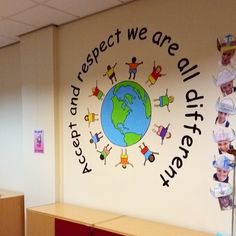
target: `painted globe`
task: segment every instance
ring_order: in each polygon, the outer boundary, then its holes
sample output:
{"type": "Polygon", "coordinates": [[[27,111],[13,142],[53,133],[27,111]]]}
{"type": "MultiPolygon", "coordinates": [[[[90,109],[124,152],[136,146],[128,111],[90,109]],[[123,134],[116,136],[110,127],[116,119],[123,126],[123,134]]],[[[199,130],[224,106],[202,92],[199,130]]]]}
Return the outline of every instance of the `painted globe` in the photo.
{"type": "Polygon", "coordinates": [[[151,119],[151,104],[149,96],[142,86],[136,82],[130,81],[122,81],[112,87],[105,96],[101,108],[101,123],[103,131],[106,136],[113,144],[123,147],[127,147],[135,144],[140,141],[147,131],[149,127],[151,119]]]}

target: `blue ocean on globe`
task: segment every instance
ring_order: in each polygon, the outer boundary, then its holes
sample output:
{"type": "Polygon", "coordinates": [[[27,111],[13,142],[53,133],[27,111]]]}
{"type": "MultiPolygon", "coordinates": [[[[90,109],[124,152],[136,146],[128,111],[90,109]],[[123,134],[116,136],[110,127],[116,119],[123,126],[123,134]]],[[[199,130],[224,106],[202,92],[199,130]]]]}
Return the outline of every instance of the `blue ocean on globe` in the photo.
{"type": "Polygon", "coordinates": [[[151,104],[150,99],[147,93],[142,86],[135,82],[131,81],[122,81],[112,87],[104,97],[101,109],[101,123],[103,131],[107,138],[114,144],[123,147],[127,147],[132,145],[140,141],[147,131],[149,127],[151,119],[151,104]]]}

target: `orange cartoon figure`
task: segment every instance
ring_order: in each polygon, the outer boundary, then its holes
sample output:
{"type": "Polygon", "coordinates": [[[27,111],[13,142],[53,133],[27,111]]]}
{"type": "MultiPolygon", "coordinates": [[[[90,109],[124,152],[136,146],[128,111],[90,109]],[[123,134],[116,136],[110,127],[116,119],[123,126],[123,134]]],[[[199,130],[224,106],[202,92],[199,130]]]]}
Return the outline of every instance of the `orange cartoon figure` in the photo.
{"type": "Polygon", "coordinates": [[[93,94],[89,95],[89,97],[94,96],[98,98],[98,100],[102,100],[104,96],[104,93],[99,89],[97,85],[97,80],[96,83],[96,87],[93,87],[92,89],[92,93],[93,94]]]}
{"type": "Polygon", "coordinates": [[[106,160],[108,156],[109,155],[112,148],[111,146],[110,148],[108,143],[106,146],[105,145],[102,151],[97,150],[98,153],[99,151],[100,155],[100,159],[103,160],[104,160],[104,165],[106,165],[106,160]]]}
{"type": "Polygon", "coordinates": [[[97,121],[98,121],[98,118],[95,118],[99,115],[98,114],[92,113],[91,114],[88,108],[88,115],[87,113],[84,117],[84,120],[87,121],[89,126],[90,126],[90,123],[97,121]]]}
{"type": "Polygon", "coordinates": [[[161,144],[163,144],[164,139],[167,138],[167,139],[171,138],[171,133],[168,131],[170,124],[167,125],[167,127],[162,126],[162,125],[159,126],[155,124],[154,125],[155,128],[156,126],[157,130],[154,128],[153,131],[155,133],[159,136],[160,136],[162,141],[161,144]]]}
{"type": "Polygon", "coordinates": [[[162,107],[166,106],[168,111],[170,112],[169,105],[171,103],[173,103],[174,99],[174,97],[172,96],[168,96],[168,89],[166,89],[166,94],[162,96],[158,97],[160,98],[154,99],[154,102],[157,101],[160,103],[153,105],[158,107],[162,107]]]}
{"type": "Polygon", "coordinates": [[[132,75],[133,75],[133,79],[134,81],[137,71],[137,67],[141,64],[143,64],[143,62],[137,62],[136,63],[137,59],[138,58],[134,57],[133,56],[132,61],[131,63],[124,63],[129,66],[129,75],[130,73],[129,80],[130,80],[132,75]]]}
{"type": "Polygon", "coordinates": [[[117,64],[116,62],[114,65],[114,66],[111,67],[110,65],[107,66],[107,70],[105,74],[102,76],[107,76],[111,81],[113,85],[114,81],[113,83],[113,77],[116,82],[117,80],[114,69],[117,64]]]}
{"type": "Polygon", "coordinates": [[[141,144],[143,144],[143,148],[141,145],[139,147],[141,151],[141,152],[144,156],[145,160],[144,161],[144,165],[145,165],[147,160],[151,161],[149,162],[153,162],[155,161],[155,157],[154,154],[160,155],[158,154],[160,153],[150,151],[150,149],[146,146],[144,142],[141,144]]]}
{"type": "Polygon", "coordinates": [[[155,84],[158,78],[162,76],[164,76],[167,74],[161,74],[162,69],[161,65],[157,65],[156,67],[155,62],[154,60],[154,64],[152,73],[148,76],[148,81],[147,79],[146,83],[149,83],[149,87],[155,84]]]}
{"type": "Polygon", "coordinates": [[[121,149],[120,162],[115,165],[117,167],[119,165],[123,166],[121,167],[125,169],[127,166],[128,165],[132,166],[133,168],[133,166],[128,160],[127,149],[125,149],[125,153],[123,153],[123,149],[121,149]]]}

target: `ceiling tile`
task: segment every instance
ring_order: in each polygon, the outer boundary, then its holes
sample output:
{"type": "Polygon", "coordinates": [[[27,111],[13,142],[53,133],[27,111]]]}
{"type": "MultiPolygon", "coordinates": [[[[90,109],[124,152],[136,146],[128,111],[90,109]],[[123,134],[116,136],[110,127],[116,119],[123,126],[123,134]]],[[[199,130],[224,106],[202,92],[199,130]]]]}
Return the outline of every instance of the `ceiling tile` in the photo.
{"type": "Polygon", "coordinates": [[[5,19],[0,21],[0,34],[3,35],[11,37],[17,36],[36,29],[35,27],[19,23],[11,20],[5,19]]]}
{"type": "Polygon", "coordinates": [[[39,5],[39,6],[32,8],[29,10],[23,12],[13,17],[12,18],[12,19],[39,27],[41,27],[52,24],[59,25],[63,23],[71,21],[76,19],[76,17],[54,9],[45,6],[39,5]]]}
{"type": "Polygon", "coordinates": [[[37,4],[29,0],[17,0],[19,1],[13,0],[1,0],[0,15],[1,16],[7,17],[15,14],[24,10],[32,7],[36,5],[37,4]]]}
{"type": "Polygon", "coordinates": [[[51,0],[45,4],[64,11],[65,11],[77,16],[82,17],[101,11],[107,9],[111,8],[120,4],[121,4],[121,2],[117,0],[104,0],[100,1],[96,0],[51,0]]]}
{"type": "Polygon", "coordinates": [[[19,41],[19,38],[15,37],[16,38],[11,38],[5,37],[0,35],[0,47],[1,47],[14,43],[19,41]]]}

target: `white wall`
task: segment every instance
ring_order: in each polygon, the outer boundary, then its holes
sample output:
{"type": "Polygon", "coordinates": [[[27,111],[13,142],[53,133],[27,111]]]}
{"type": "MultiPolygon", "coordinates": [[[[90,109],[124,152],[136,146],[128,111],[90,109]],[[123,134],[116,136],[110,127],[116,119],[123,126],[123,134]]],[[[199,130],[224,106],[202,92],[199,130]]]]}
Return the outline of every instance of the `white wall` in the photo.
{"type": "Polygon", "coordinates": [[[21,84],[20,64],[19,43],[11,46],[4,48],[0,50],[0,97],[0,141],[1,145],[0,164],[0,184],[1,188],[6,188],[12,190],[23,192],[24,188],[23,177],[23,166],[22,143],[22,117],[21,84]]]}
{"type": "MultiPolygon", "coordinates": [[[[209,189],[212,183],[212,176],[215,170],[212,166],[212,161],[218,150],[212,138],[212,133],[216,116],[215,104],[217,99],[221,94],[219,89],[213,82],[212,76],[218,72],[220,55],[216,47],[216,38],[229,33],[235,33],[231,23],[235,20],[234,8],[225,6],[235,6],[235,1],[227,1],[227,5],[219,0],[215,1],[212,8],[212,2],[183,0],[179,1],[163,1],[147,0],[139,1],[92,16],[59,28],[59,50],[60,106],[61,125],[64,168],[64,201],[122,213],[211,232],[230,232],[231,211],[222,212],[219,207],[218,200],[211,196],[209,189]],[[103,76],[106,70],[107,65],[112,65],[117,62],[116,72],[118,81],[128,80],[128,69],[124,62],[130,61],[133,55],[145,63],[138,68],[136,81],[145,88],[152,100],[152,120],[148,131],[144,138],[135,145],[128,147],[128,154],[134,166],[125,170],[114,166],[119,160],[122,147],[112,144],[105,136],[97,146],[100,151],[108,142],[113,148],[106,165],[99,159],[99,155],[93,145],[89,144],[90,132],[94,133],[102,130],[100,121],[90,126],[84,121],[84,116],[87,112],[87,108],[98,114],[101,120],[101,108],[102,102],[93,97],[88,97],[97,80],[99,88],[106,94],[112,86],[109,80],[103,76]],[[194,144],[189,148],[189,157],[183,161],[183,166],[177,170],[177,174],[170,182],[170,187],[162,187],[163,182],[160,177],[171,164],[172,159],[176,156],[182,157],[184,151],[178,150],[184,135],[191,136],[194,144]],[[82,73],[83,83],[77,79],[77,74],[83,70],[83,63],[87,64],[87,58],[103,40],[107,47],[107,39],[116,39],[117,28],[121,32],[119,42],[115,41],[114,45],[99,53],[98,62],[90,65],[87,72],[82,73]],[[187,69],[197,64],[200,75],[196,78],[185,83],[177,65],[182,58],[188,58],[190,63],[187,69]],[[160,79],[154,87],[150,88],[144,83],[152,69],[154,59],[163,66],[163,72],[167,73],[166,77],[160,79]],[[170,123],[173,137],[161,146],[159,138],[152,133],[153,124],[158,123],[163,124],[170,123]],[[158,109],[153,106],[153,99],[163,94],[167,88],[175,97],[175,102],[170,105],[171,113],[164,109],[158,109]],[[159,31],[171,37],[171,43],[177,43],[179,47],[174,56],[169,55],[168,50],[169,44],[165,44],[161,47],[153,43],[152,36],[159,31]],[[154,163],[143,166],[143,159],[138,146],[144,141],[151,150],[159,150],[160,155],[154,163]],[[195,89],[199,96],[204,96],[203,107],[198,106],[193,109],[187,108],[186,95],[190,89],[195,89]],[[133,40],[128,40],[127,35],[128,28],[147,28],[146,38],[133,40]],[[75,86],[80,89],[80,93],[77,97],[77,115],[70,114],[71,100],[74,96],[71,85],[75,86]],[[186,117],[185,114],[196,112],[203,115],[204,120],[186,117]],[[72,129],[79,134],[79,147],[73,144],[72,129]],[[192,127],[195,123],[202,133],[193,133],[191,129],[184,128],[184,124],[192,127]],[[88,174],[82,174],[87,163],[87,169],[93,169],[88,174]],[[75,151],[84,153],[79,157],[75,156],[75,151]],[[69,128],[70,122],[74,123],[73,129],[69,128]],[[95,31],[94,24],[99,30],[95,31]]],[[[232,127],[236,126],[234,117],[230,117],[232,127]]]]}
{"type": "Polygon", "coordinates": [[[54,29],[52,26],[22,37],[20,46],[21,52],[21,65],[22,87],[22,121],[24,168],[24,190],[27,207],[35,205],[50,203],[55,201],[55,157],[56,149],[55,145],[56,141],[55,118],[55,113],[54,82],[54,29]],[[38,129],[44,131],[44,153],[34,153],[34,130],[38,129]]]}
{"type": "MultiPolygon", "coordinates": [[[[1,76],[0,85],[0,125],[1,129],[0,140],[1,144],[0,167],[0,187],[25,192],[26,206],[30,206],[48,203],[57,200],[108,210],[211,232],[230,232],[231,215],[229,211],[221,212],[217,201],[208,193],[212,183],[213,168],[211,164],[214,155],[217,151],[216,146],[212,139],[212,131],[216,114],[215,103],[221,91],[213,84],[212,77],[219,69],[219,53],[216,48],[216,37],[235,32],[231,25],[235,20],[234,7],[236,3],[232,0],[227,0],[227,4],[219,0],[214,0],[214,8],[211,1],[198,0],[189,2],[188,0],[172,1],[139,0],[126,5],[59,27],[57,36],[55,27],[50,27],[22,36],[20,43],[0,50],[0,72],[1,76]],[[97,152],[89,142],[89,131],[97,132],[102,128],[99,122],[89,128],[83,119],[88,107],[93,111],[100,113],[101,102],[88,96],[97,79],[100,88],[106,93],[111,87],[110,81],[103,77],[107,65],[117,63],[116,71],[118,80],[122,81],[128,79],[128,69],[126,63],[133,55],[145,62],[138,70],[137,82],[145,88],[152,100],[168,89],[176,97],[170,113],[163,109],[153,108],[151,124],[147,134],[139,143],[128,148],[128,153],[135,167],[124,170],[114,165],[119,161],[121,147],[114,145],[106,166],[101,161],[97,152]],[[189,151],[189,158],[184,161],[176,176],[171,180],[169,188],[163,187],[160,176],[169,166],[174,156],[183,155],[179,149],[182,137],[187,134],[193,136],[194,144],[189,151]],[[203,135],[192,134],[190,130],[184,129],[182,125],[193,125],[194,121],[184,115],[191,111],[186,106],[185,94],[193,87],[200,95],[204,95],[203,107],[198,109],[204,118],[204,122],[196,121],[203,135]],[[93,64],[83,76],[84,82],[78,80],[77,75],[89,54],[112,34],[114,40],[117,29],[121,32],[119,41],[99,55],[98,62],[93,64]],[[185,84],[177,66],[178,61],[184,57],[189,59],[191,66],[197,64],[201,75],[185,84]],[[169,55],[167,45],[160,47],[152,42],[152,35],[158,31],[170,36],[173,42],[180,46],[174,57],[169,55]],[[159,80],[156,87],[148,88],[145,81],[152,68],[154,59],[161,64],[167,76],[159,80]],[[173,134],[172,138],[161,145],[160,140],[151,131],[155,122],[163,123],[170,122],[173,134]],[[143,140],[152,150],[158,149],[160,155],[154,163],[143,166],[143,158],[138,147],[143,140]],[[43,129],[45,136],[45,154],[36,154],[33,150],[33,133],[35,129],[43,129]],[[86,159],[82,165],[76,156],[71,135],[70,122],[74,124],[79,135],[80,146],[86,159]],[[147,30],[147,39],[127,40],[127,30],[132,27],[140,29],[144,26],[147,30]],[[71,85],[81,88],[77,103],[77,114],[73,116],[70,111],[73,94],[71,85]],[[86,164],[93,170],[86,174],[82,173],[86,164]]],[[[108,143],[108,139],[105,136],[99,146],[99,150],[108,143]]],[[[235,117],[231,117],[231,125],[235,127],[235,117]]]]}

